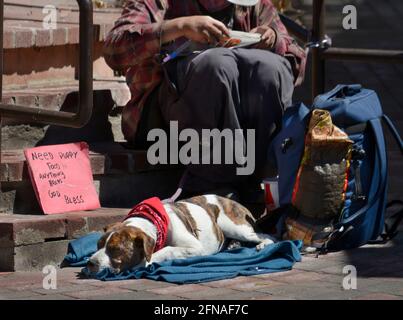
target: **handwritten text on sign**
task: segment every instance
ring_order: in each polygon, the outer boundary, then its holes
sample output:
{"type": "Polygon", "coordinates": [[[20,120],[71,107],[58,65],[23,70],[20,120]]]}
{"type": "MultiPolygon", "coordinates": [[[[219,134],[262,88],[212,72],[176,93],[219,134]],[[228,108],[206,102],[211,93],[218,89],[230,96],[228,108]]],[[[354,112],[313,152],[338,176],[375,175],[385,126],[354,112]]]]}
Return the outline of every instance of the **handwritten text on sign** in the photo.
{"type": "Polygon", "coordinates": [[[45,214],[51,214],[75,211],[96,209],[100,207],[99,199],[93,184],[92,172],[90,164],[88,145],[82,141],[81,143],[47,146],[28,149],[24,151],[32,181],[37,197],[45,214]]]}

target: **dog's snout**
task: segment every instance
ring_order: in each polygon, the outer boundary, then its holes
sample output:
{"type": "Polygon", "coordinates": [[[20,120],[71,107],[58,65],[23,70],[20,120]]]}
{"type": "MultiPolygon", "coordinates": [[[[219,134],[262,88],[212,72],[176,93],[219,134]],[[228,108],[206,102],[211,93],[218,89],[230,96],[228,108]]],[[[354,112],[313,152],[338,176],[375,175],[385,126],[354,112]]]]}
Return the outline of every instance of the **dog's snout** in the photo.
{"type": "Polygon", "coordinates": [[[91,272],[97,272],[99,268],[99,266],[95,261],[90,259],[87,263],[87,269],[91,272]]]}
{"type": "Polygon", "coordinates": [[[90,267],[95,267],[96,266],[96,262],[95,264],[92,260],[90,260],[87,262],[87,266],[90,267]]]}

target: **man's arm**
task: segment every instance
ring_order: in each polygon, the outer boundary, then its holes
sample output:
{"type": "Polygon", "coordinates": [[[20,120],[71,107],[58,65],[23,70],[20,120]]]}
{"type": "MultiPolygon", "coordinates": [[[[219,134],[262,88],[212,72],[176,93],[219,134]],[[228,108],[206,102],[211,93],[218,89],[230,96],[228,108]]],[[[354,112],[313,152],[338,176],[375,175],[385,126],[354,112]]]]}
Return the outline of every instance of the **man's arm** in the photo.
{"type": "Polygon", "coordinates": [[[133,0],[127,2],[121,17],[117,21],[107,37],[104,46],[104,58],[111,68],[118,70],[124,70],[139,62],[152,57],[159,53],[161,45],[167,43],[183,36],[195,41],[204,43],[217,41],[224,35],[228,36],[229,32],[223,23],[210,17],[205,16],[180,17],[170,20],[163,20],[165,15],[165,10],[155,4],[158,0],[151,2],[151,11],[142,0],[133,0]]]}
{"type": "Polygon", "coordinates": [[[137,59],[144,59],[152,57],[159,51],[160,45],[159,37],[162,18],[165,14],[164,10],[155,5],[151,14],[143,1],[136,1],[132,0],[127,2],[123,10],[121,17],[116,21],[114,26],[107,36],[104,45],[104,57],[109,66],[113,69],[120,70],[124,70],[134,65],[137,59]],[[161,17],[159,22],[157,17],[161,17]]]}
{"type": "Polygon", "coordinates": [[[306,61],[306,53],[288,33],[278,14],[276,9],[270,0],[261,0],[258,14],[259,28],[268,30],[267,35],[268,41],[272,41],[272,45],[270,49],[277,54],[283,56],[289,60],[293,69],[296,85],[301,84],[304,77],[306,61]],[[269,30],[270,29],[274,30],[275,36],[269,30]]]}

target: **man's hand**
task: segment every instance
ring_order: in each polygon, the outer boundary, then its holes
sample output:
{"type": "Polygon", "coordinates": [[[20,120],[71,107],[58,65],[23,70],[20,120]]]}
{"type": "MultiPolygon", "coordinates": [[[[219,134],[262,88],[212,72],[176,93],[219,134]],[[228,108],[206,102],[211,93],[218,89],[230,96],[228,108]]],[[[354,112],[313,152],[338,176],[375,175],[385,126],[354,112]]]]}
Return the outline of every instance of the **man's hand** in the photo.
{"type": "Polygon", "coordinates": [[[262,37],[261,42],[256,45],[257,50],[258,49],[272,49],[274,46],[276,42],[277,35],[275,31],[270,27],[266,26],[260,26],[256,28],[255,28],[250,31],[252,33],[258,33],[262,35],[262,37]]]}
{"type": "Polygon", "coordinates": [[[229,31],[225,25],[221,22],[209,16],[191,16],[189,17],[185,17],[179,18],[179,28],[181,31],[183,36],[187,37],[187,38],[196,42],[213,44],[219,42],[224,37],[229,37],[229,31]]]}

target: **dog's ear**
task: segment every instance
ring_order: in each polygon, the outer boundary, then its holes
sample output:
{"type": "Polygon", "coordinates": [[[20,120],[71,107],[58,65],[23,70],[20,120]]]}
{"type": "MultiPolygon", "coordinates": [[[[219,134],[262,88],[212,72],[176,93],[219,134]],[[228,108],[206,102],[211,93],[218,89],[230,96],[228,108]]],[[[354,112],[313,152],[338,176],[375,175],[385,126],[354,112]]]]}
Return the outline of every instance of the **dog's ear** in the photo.
{"type": "Polygon", "coordinates": [[[143,247],[145,255],[146,261],[149,262],[150,262],[152,254],[153,254],[155,246],[155,240],[152,238],[143,233],[141,233],[135,240],[135,245],[140,248],[143,247]]]}
{"type": "Polygon", "coordinates": [[[112,232],[115,231],[120,228],[123,224],[122,222],[118,222],[110,224],[105,227],[104,227],[103,231],[106,233],[112,232]]]}

